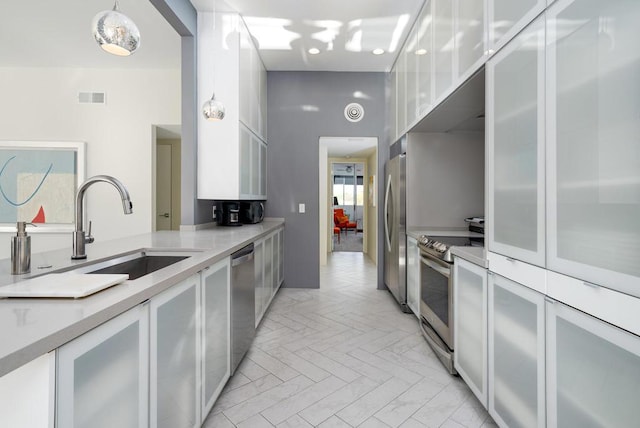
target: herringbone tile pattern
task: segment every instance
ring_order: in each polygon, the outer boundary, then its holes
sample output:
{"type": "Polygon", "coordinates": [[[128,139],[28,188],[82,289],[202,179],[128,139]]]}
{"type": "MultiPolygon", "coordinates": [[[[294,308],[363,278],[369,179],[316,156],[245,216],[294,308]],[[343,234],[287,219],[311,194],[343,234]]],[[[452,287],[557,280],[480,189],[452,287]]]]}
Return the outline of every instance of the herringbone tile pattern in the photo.
{"type": "Polygon", "coordinates": [[[436,427],[458,428],[495,427],[494,422],[461,379],[448,375],[420,334],[416,317],[402,313],[391,295],[386,291],[376,290],[376,267],[361,253],[333,253],[327,266],[321,270],[321,289],[280,289],[260,326],[252,346],[236,373],[229,381],[204,425],[208,428],[315,427],[392,427],[413,428],[436,427]]]}

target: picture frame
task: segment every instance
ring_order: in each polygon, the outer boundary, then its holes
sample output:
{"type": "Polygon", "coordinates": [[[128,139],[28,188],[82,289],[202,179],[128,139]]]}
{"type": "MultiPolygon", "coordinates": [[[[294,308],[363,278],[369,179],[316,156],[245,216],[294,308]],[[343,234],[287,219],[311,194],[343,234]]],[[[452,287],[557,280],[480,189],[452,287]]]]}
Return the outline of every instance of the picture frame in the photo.
{"type": "Polygon", "coordinates": [[[75,196],[78,186],[85,180],[86,160],[86,142],[34,141],[0,141],[0,232],[11,232],[16,230],[16,222],[23,221],[33,223],[38,227],[30,227],[29,232],[38,233],[54,233],[72,231],[74,227],[75,213],[75,196]]]}

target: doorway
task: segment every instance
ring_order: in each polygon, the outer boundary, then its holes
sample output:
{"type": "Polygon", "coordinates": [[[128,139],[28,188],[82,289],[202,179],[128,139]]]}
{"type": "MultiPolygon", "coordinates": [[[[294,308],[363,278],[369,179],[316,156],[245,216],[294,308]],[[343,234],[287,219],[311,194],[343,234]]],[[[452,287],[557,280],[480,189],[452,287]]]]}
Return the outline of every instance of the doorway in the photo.
{"type": "Polygon", "coordinates": [[[153,222],[155,231],[168,230],[180,230],[180,211],[181,143],[180,126],[155,126],[155,178],[154,182],[155,192],[154,217],[153,222]]]}
{"type": "Polygon", "coordinates": [[[331,162],[331,188],[333,204],[334,233],[333,242],[333,252],[363,252],[364,199],[364,182],[365,166],[364,162],[331,162]]]}
{"type": "MultiPolygon", "coordinates": [[[[377,184],[378,156],[377,149],[378,141],[377,137],[320,137],[319,142],[319,207],[320,265],[324,267],[327,263],[327,256],[333,253],[338,240],[347,235],[357,236],[361,239],[360,250],[364,257],[369,258],[373,263],[377,264],[378,227],[376,182],[377,184]],[[351,164],[352,172],[356,169],[356,175],[353,181],[358,182],[357,164],[362,165],[360,174],[362,198],[359,209],[357,201],[357,187],[354,204],[347,200],[347,205],[351,203],[350,211],[354,225],[344,230],[334,224],[334,179],[333,164],[344,164],[343,170],[346,177],[346,165],[351,164]]],[[[344,203],[344,196],[336,194],[339,209],[344,203]]],[[[344,180],[343,187],[347,188],[346,179],[339,178],[338,183],[344,180]]]]}

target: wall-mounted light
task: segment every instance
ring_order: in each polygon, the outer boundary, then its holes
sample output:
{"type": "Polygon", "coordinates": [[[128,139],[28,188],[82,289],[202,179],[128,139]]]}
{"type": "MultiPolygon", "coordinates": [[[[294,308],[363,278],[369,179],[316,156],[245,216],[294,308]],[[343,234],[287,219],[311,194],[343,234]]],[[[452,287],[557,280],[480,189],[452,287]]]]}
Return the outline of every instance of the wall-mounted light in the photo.
{"type": "Polygon", "coordinates": [[[92,22],[92,29],[93,35],[96,41],[102,49],[109,53],[120,56],[129,56],[139,48],[140,44],[140,33],[134,22],[125,15],[119,11],[119,5],[118,0],[116,0],[112,10],[105,10],[95,15],[92,22]]]}

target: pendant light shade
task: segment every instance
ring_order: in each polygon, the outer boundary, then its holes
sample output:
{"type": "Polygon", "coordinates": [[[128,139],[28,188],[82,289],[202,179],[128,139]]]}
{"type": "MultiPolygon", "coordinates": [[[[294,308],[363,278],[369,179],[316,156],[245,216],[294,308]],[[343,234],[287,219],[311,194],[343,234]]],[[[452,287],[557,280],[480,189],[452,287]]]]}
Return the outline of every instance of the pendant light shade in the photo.
{"type": "Polygon", "coordinates": [[[127,56],[133,53],[140,45],[140,33],[134,22],[125,15],[119,11],[118,1],[116,0],[113,9],[100,12],[93,18],[92,25],[93,36],[102,49],[109,53],[120,56],[127,56]]]}
{"type": "Polygon", "coordinates": [[[222,120],[225,115],[225,108],[223,104],[219,101],[215,99],[215,93],[210,97],[212,98],[203,104],[203,114],[206,119],[212,121],[222,120]]]}

